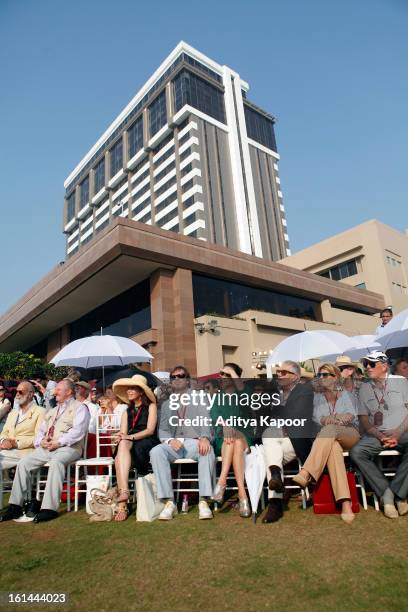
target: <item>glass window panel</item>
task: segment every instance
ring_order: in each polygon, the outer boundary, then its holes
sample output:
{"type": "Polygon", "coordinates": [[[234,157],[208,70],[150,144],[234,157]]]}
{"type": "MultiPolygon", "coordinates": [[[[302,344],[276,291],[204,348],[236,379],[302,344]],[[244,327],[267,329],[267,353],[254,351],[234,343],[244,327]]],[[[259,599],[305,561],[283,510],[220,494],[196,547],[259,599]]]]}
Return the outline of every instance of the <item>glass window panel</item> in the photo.
{"type": "Polygon", "coordinates": [[[246,310],[251,309],[289,316],[316,320],[315,306],[319,305],[317,301],[244,285],[220,279],[216,279],[196,274],[193,274],[193,284],[194,306],[196,317],[209,313],[227,316],[234,316],[246,310]]]}
{"type": "Polygon", "coordinates": [[[68,198],[67,201],[67,222],[71,221],[75,216],[75,189],[68,198]]]}
{"type": "Polygon", "coordinates": [[[108,334],[129,337],[134,335],[151,327],[150,298],[150,282],[147,280],[140,283],[127,291],[112,299],[87,314],[70,325],[70,336],[72,340],[91,335],[99,335],[102,326],[104,335],[108,334]]]}
{"type": "Polygon", "coordinates": [[[86,177],[82,183],[81,182],[80,191],[80,208],[82,209],[89,201],[89,177],[86,177]]]}
{"type": "Polygon", "coordinates": [[[167,122],[166,97],[164,90],[155,100],[149,107],[149,115],[150,137],[154,136],[167,122]]]}
{"type": "Polygon", "coordinates": [[[103,157],[100,161],[95,167],[94,172],[94,188],[95,194],[97,193],[104,187],[105,183],[105,158],[103,157]]]}
{"type": "Polygon", "coordinates": [[[128,154],[130,160],[137,152],[143,148],[143,115],[128,129],[128,154]]]}
{"type": "Polygon", "coordinates": [[[111,149],[110,152],[110,178],[114,177],[123,167],[123,156],[122,137],[111,149]]]}
{"type": "Polygon", "coordinates": [[[180,110],[184,105],[188,104],[225,124],[226,123],[224,99],[224,94],[218,88],[197,76],[184,69],[174,80],[174,91],[176,112],[180,110]]]}
{"type": "Polygon", "coordinates": [[[247,134],[249,138],[256,141],[272,150],[277,151],[273,122],[272,120],[246,105],[244,104],[245,115],[247,134]]]}

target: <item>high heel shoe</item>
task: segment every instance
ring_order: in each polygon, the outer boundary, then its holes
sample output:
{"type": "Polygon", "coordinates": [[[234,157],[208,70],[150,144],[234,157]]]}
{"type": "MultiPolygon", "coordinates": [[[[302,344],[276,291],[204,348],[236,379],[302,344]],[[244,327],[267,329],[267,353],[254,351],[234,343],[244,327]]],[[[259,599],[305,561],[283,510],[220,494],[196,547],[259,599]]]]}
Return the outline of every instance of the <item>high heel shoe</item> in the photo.
{"type": "Polygon", "coordinates": [[[214,502],[221,504],[223,502],[224,494],[226,489],[226,485],[222,485],[218,483],[217,483],[214,490],[213,494],[211,498],[214,502]]]}
{"type": "Polygon", "coordinates": [[[348,524],[351,524],[354,520],[355,518],[355,514],[353,513],[341,513],[341,519],[348,524]]]}
{"type": "Polygon", "coordinates": [[[251,511],[248,499],[244,498],[239,500],[239,513],[242,518],[247,518],[251,516],[251,511]]]}
{"type": "Polygon", "coordinates": [[[302,488],[306,488],[310,483],[311,481],[311,476],[306,471],[302,469],[299,473],[293,476],[293,481],[297,484],[302,488]]]}

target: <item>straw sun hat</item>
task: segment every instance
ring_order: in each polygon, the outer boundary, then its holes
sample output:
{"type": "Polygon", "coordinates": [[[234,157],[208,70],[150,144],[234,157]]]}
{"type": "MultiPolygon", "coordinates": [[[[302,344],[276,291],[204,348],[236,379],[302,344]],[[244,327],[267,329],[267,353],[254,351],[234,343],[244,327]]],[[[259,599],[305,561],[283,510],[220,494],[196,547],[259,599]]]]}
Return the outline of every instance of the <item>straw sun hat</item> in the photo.
{"type": "Polygon", "coordinates": [[[357,363],[352,361],[350,357],[345,355],[341,355],[336,358],[335,363],[334,365],[339,366],[348,366],[357,369],[360,364],[357,363]]]}
{"type": "Polygon", "coordinates": [[[124,403],[130,403],[127,395],[127,389],[137,387],[143,390],[148,399],[152,402],[156,404],[156,399],[153,392],[147,384],[147,380],[144,376],[140,375],[135,375],[130,378],[123,378],[116,380],[113,384],[112,389],[115,395],[119,397],[124,403]]]}

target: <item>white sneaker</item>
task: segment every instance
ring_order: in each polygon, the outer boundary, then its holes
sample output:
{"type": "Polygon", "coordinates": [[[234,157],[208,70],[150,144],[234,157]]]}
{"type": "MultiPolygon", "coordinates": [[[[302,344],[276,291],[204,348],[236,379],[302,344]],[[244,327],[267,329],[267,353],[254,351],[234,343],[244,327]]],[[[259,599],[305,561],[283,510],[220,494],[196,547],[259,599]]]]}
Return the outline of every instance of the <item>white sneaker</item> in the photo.
{"type": "Polygon", "coordinates": [[[159,516],[159,520],[165,520],[167,521],[173,519],[176,514],[177,514],[177,508],[174,502],[170,500],[168,500],[165,505],[164,509],[162,511],[159,516]]]}
{"type": "Polygon", "coordinates": [[[201,500],[199,503],[199,519],[203,519],[204,520],[213,518],[213,514],[208,504],[205,500],[201,500]]]}
{"type": "Polygon", "coordinates": [[[24,514],[18,518],[12,520],[15,522],[22,523],[33,522],[35,517],[34,516],[30,517],[24,514]]]}

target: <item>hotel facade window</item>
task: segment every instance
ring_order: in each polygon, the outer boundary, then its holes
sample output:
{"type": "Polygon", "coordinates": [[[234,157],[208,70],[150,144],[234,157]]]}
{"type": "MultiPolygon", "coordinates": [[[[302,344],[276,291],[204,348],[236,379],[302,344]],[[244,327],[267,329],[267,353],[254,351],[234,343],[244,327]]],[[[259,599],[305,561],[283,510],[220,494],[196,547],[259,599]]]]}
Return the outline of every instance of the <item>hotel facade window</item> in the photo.
{"type": "Polygon", "coordinates": [[[353,259],[334,266],[327,270],[322,272],[318,272],[318,275],[338,281],[349,277],[358,274],[357,259],[353,259]]]}
{"type": "Polygon", "coordinates": [[[186,70],[178,75],[174,81],[175,101],[175,107],[177,111],[187,104],[205,113],[223,123],[226,122],[225,114],[224,97],[223,92],[216,87],[186,70]]]}
{"type": "Polygon", "coordinates": [[[100,334],[102,326],[104,335],[116,335],[129,337],[151,328],[150,291],[149,279],[138,284],[116,297],[108,301],[76,321],[70,324],[70,338],[73,340],[90,335],[96,335],[100,334]]]}
{"type": "Polygon", "coordinates": [[[66,221],[68,222],[72,220],[75,216],[75,189],[70,195],[67,200],[67,216],[66,221]]]}
{"type": "Polygon", "coordinates": [[[244,104],[246,126],[248,137],[274,151],[277,151],[275,136],[274,132],[273,121],[255,110],[244,104]]]}
{"type": "Polygon", "coordinates": [[[319,302],[308,299],[241,284],[197,274],[193,274],[193,289],[195,318],[210,313],[222,316],[231,317],[248,310],[258,310],[280,315],[317,320],[316,312],[319,302]]]}
{"type": "Polygon", "coordinates": [[[95,167],[94,172],[94,190],[95,194],[97,193],[104,187],[105,183],[105,158],[103,157],[95,167]]]}
{"type": "Polygon", "coordinates": [[[86,177],[81,184],[80,189],[80,209],[82,209],[88,202],[89,204],[89,177],[86,177]]]}
{"type": "Polygon", "coordinates": [[[110,178],[114,177],[123,167],[123,148],[122,137],[111,149],[110,152],[110,178]]]}
{"type": "Polygon", "coordinates": [[[152,137],[165,125],[167,120],[166,99],[165,91],[163,91],[149,107],[149,115],[150,137],[152,137]]]}
{"type": "Polygon", "coordinates": [[[135,156],[143,147],[143,118],[142,116],[128,129],[128,155],[129,159],[135,156]]]}

